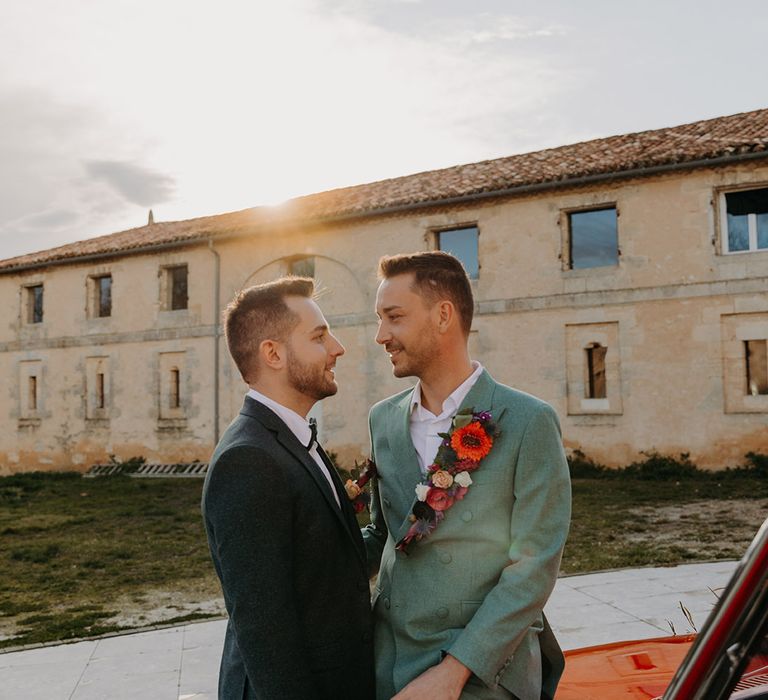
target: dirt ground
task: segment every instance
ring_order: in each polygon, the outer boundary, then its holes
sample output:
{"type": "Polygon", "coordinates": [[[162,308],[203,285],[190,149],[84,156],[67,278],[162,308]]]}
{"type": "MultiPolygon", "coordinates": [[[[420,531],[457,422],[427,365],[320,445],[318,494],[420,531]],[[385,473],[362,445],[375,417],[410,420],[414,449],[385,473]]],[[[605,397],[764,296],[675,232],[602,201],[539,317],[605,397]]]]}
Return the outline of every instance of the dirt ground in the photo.
{"type": "Polygon", "coordinates": [[[633,508],[630,512],[642,522],[644,532],[627,532],[624,536],[628,542],[651,542],[657,545],[674,545],[691,553],[687,561],[732,558],[740,558],[754,537],[757,530],[768,515],[768,499],[735,499],[731,500],[705,500],[666,506],[649,506],[633,508]],[[720,524],[713,527],[713,521],[720,524]]]}

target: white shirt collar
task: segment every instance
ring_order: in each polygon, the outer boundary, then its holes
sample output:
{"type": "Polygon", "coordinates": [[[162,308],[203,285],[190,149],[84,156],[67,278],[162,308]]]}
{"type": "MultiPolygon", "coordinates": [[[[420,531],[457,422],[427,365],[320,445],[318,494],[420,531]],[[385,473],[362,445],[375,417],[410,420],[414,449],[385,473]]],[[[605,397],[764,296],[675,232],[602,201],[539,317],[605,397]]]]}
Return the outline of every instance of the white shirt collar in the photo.
{"type": "MultiPolygon", "coordinates": [[[[469,392],[476,382],[484,368],[479,362],[473,361],[471,366],[475,369],[470,376],[461,384],[444,400],[441,413],[436,417],[439,419],[449,415],[452,416],[456,413],[469,392]]],[[[418,420],[434,420],[436,416],[424,408],[421,402],[421,385],[419,381],[415,387],[412,398],[411,403],[412,416],[418,420]]]]}
{"type": "Polygon", "coordinates": [[[287,426],[294,434],[302,445],[308,445],[311,438],[311,431],[308,421],[303,417],[291,409],[286,407],[254,389],[250,388],[246,395],[266,406],[279,416],[287,426]]]}

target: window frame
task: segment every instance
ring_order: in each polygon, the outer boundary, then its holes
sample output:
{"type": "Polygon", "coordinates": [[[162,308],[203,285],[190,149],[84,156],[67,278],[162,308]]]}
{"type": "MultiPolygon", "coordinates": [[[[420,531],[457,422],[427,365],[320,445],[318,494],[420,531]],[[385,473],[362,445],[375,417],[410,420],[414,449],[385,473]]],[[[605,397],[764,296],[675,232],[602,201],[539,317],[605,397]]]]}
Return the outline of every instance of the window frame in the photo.
{"type": "Polygon", "coordinates": [[[175,313],[189,311],[189,264],[184,262],[165,264],[160,266],[160,307],[161,311],[175,313]],[[186,294],[184,306],[174,306],[174,271],[180,269],[186,269],[186,294]]]}
{"type": "MultiPolygon", "coordinates": [[[[480,246],[481,228],[476,220],[465,222],[430,228],[431,240],[431,246],[434,251],[450,252],[441,248],[440,239],[441,234],[450,232],[473,229],[476,231],[476,236],[477,272],[476,276],[472,276],[468,270],[467,274],[472,284],[476,284],[480,278],[482,269],[482,265],[480,251],[480,246]]],[[[454,256],[458,258],[466,269],[466,267],[463,260],[457,256],[454,256]]]]}
{"type": "Polygon", "coordinates": [[[764,248],[757,247],[758,240],[756,214],[748,214],[748,223],[749,249],[730,251],[729,244],[728,213],[726,195],[755,190],[768,189],[768,183],[763,182],[724,188],[717,190],[718,216],[718,221],[720,244],[720,254],[724,256],[730,256],[746,254],[768,253],[768,247],[764,248]]]}
{"type": "Polygon", "coordinates": [[[113,297],[112,293],[114,280],[111,272],[99,273],[88,276],[88,316],[93,319],[108,318],[112,316],[113,305],[112,301],[113,297]],[[102,289],[101,282],[105,279],[109,279],[109,313],[102,314],[102,289]]]}
{"type": "Polygon", "coordinates": [[[620,209],[617,201],[607,201],[576,207],[569,207],[561,210],[561,224],[563,232],[561,257],[563,271],[584,274],[590,271],[603,270],[611,271],[619,267],[621,260],[621,248],[619,234],[620,209]],[[585,267],[573,267],[573,239],[572,216],[581,214],[614,209],[616,222],[616,259],[615,263],[585,267]]]}
{"type": "Polygon", "coordinates": [[[43,323],[44,319],[44,307],[45,303],[44,282],[38,282],[27,284],[23,286],[24,294],[24,312],[23,316],[25,325],[31,326],[35,326],[43,323]],[[36,288],[40,290],[40,310],[39,319],[35,321],[35,310],[37,306],[35,292],[36,288]]]}

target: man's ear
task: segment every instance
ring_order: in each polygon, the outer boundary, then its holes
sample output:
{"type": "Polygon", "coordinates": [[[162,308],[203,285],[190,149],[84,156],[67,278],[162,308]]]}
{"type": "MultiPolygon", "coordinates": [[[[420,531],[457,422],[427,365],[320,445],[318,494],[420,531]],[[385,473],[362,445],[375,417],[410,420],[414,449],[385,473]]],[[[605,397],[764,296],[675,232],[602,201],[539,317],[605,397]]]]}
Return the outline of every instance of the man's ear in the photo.
{"type": "Polygon", "coordinates": [[[456,310],[453,303],[448,300],[442,300],[436,304],[437,327],[439,333],[445,333],[457,320],[456,310]]]}
{"type": "Polygon", "coordinates": [[[274,340],[268,339],[261,342],[259,346],[259,357],[264,366],[274,369],[280,369],[285,365],[286,359],[286,355],[285,346],[281,343],[274,340]]]}

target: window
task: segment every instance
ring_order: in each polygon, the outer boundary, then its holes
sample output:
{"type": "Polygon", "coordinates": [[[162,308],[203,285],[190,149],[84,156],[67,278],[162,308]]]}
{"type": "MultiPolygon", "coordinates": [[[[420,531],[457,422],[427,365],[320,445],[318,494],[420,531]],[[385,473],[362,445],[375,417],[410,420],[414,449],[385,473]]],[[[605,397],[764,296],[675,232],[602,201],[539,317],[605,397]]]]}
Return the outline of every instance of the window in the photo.
{"type": "Polygon", "coordinates": [[[19,412],[20,426],[30,426],[39,425],[44,408],[43,385],[43,369],[41,360],[24,360],[19,363],[19,412]]]}
{"type": "Polygon", "coordinates": [[[188,265],[177,265],[163,268],[161,295],[164,310],[183,310],[188,308],[188,265]]]}
{"type": "Polygon", "coordinates": [[[186,420],[187,393],[189,388],[186,384],[186,352],[165,352],[159,354],[159,391],[158,402],[159,406],[158,425],[161,429],[167,428],[171,429],[182,427],[186,420]]]}
{"type": "Polygon", "coordinates": [[[94,421],[109,420],[110,394],[110,376],[109,367],[110,359],[106,356],[86,357],[85,364],[85,385],[86,419],[94,421]]]}
{"type": "Polygon", "coordinates": [[[608,266],[614,266],[618,264],[618,253],[617,212],[615,206],[593,210],[569,212],[568,216],[569,224],[569,249],[568,264],[570,269],[579,269],[608,266]]]}
{"type": "Polygon", "coordinates": [[[98,409],[105,409],[105,392],[104,373],[99,371],[96,375],[96,394],[95,407],[98,409]]]}
{"type": "Polygon", "coordinates": [[[30,412],[37,412],[38,396],[37,376],[32,375],[28,377],[28,389],[27,406],[30,412]]]}
{"type": "Polygon", "coordinates": [[[470,279],[479,279],[479,264],[478,241],[479,232],[477,226],[466,227],[446,230],[437,232],[437,245],[438,249],[452,254],[461,261],[470,279]]]}
{"type": "Polygon", "coordinates": [[[603,399],[607,397],[606,388],[606,381],[605,360],[607,348],[595,343],[586,348],[588,381],[587,386],[587,399],[603,399]]]}
{"type": "Polygon", "coordinates": [[[745,413],[768,413],[768,311],[728,314],[722,314],[720,318],[722,347],[724,410],[726,414],[745,413]]]}
{"type": "Polygon", "coordinates": [[[169,392],[168,391],[169,399],[169,409],[178,409],[180,406],[180,372],[178,368],[174,367],[170,369],[169,392]]]}
{"type": "Polygon", "coordinates": [[[746,382],[747,394],[753,396],[764,395],[768,394],[768,340],[744,340],[745,352],[746,382]]]}
{"type": "Polygon", "coordinates": [[[112,275],[98,275],[89,278],[89,317],[107,317],[111,316],[112,302],[112,275]]]}
{"type": "Polygon", "coordinates": [[[768,188],[762,188],[749,190],[725,193],[725,234],[723,238],[724,253],[747,252],[761,250],[768,250],[768,188]]]}
{"type": "Polygon", "coordinates": [[[32,324],[41,323],[43,319],[43,284],[26,287],[26,317],[27,323],[32,324]]]}
{"type": "Polygon", "coordinates": [[[566,353],[565,352],[566,372],[567,410],[569,415],[619,415],[623,413],[621,389],[619,322],[614,321],[578,324],[566,324],[565,329],[566,353]]]}
{"type": "Polygon", "coordinates": [[[290,275],[313,278],[315,274],[315,257],[303,257],[291,260],[288,267],[290,275]]]}

